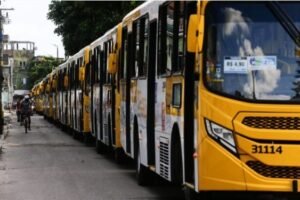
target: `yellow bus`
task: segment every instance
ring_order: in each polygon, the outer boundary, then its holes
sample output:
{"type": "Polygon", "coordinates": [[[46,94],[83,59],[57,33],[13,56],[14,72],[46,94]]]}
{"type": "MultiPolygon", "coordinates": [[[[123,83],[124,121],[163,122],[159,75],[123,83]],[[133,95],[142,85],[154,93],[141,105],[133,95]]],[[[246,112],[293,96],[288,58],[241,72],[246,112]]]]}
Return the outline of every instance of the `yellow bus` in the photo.
{"type": "Polygon", "coordinates": [[[43,100],[43,114],[45,119],[49,119],[50,117],[50,94],[49,96],[50,90],[50,74],[48,74],[43,80],[42,82],[43,86],[42,96],[43,100]]]}
{"type": "MultiPolygon", "coordinates": [[[[196,114],[194,117],[197,121],[194,136],[190,158],[194,163],[193,168],[189,168],[190,174],[184,176],[184,183],[190,188],[189,192],[194,191],[242,191],[299,192],[299,179],[298,172],[300,163],[296,157],[299,151],[298,123],[299,103],[299,68],[300,46],[299,37],[300,19],[298,2],[211,2],[199,1],[197,5],[197,11],[190,19],[187,41],[187,48],[189,52],[194,52],[196,57],[194,71],[195,83],[196,114]]],[[[185,136],[191,134],[185,132],[185,136]]]]}
{"type": "Polygon", "coordinates": [[[143,185],[151,181],[149,170],[151,170],[167,180],[180,184],[187,182],[194,182],[194,160],[192,156],[194,152],[194,128],[195,124],[194,113],[194,77],[193,73],[194,65],[194,54],[186,51],[186,38],[189,15],[197,12],[196,2],[188,2],[178,1],[174,2],[164,1],[150,1],[143,4],[125,16],[122,22],[122,38],[121,61],[118,69],[120,89],[120,121],[121,143],[125,153],[136,161],[138,182],[143,185]]]}
{"type": "MultiPolygon", "coordinates": [[[[35,101],[37,100],[38,90],[38,84],[35,84],[31,90],[30,94],[32,102],[33,102],[33,106],[35,106],[35,101]]],[[[35,109],[32,111],[36,111],[35,107],[32,107],[35,109]]]]}
{"type": "Polygon", "coordinates": [[[120,142],[120,130],[118,122],[119,118],[118,110],[119,106],[118,100],[119,98],[119,88],[117,84],[117,75],[114,73],[116,70],[118,59],[113,59],[115,68],[109,67],[110,56],[117,56],[121,47],[121,23],[107,32],[101,37],[95,41],[90,45],[91,49],[91,66],[89,74],[90,78],[91,103],[91,122],[92,132],[96,140],[96,146],[97,152],[102,153],[104,152],[105,148],[113,148],[116,160],[121,161],[118,159],[122,158],[122,150],[120,142]]]}
{"type": "Polygon", "coordinates": [[[66,61],[57,67],[57,95],[58,95],[57,99],[57,103],[58,109],[57,108],[58,116],[58,120],[61,127],[65,130],[67,129],[68,125],[67,117],[68,115],[68,90],[68,77],[67,70],[68,62],[66,61]]]}
{"type": "Polygon", "coordinates": [[[90,55],[89,57],[90,50],[88,46],[87,46],[71,57],[68,61],[68,68],[69,91],[68,89],[69,97],[69,106],[70,110],[69,110],[68,114],[70,121],[70,126],[73,131],[74,138],[78,135],[83,137],[86,141],[90,136],[90,101],[87,91],[86,93],[85,68],[89,65],[90,55]]]}
{"type": "Polygon", "coordinates": [[[42,114],[43,112],[43,108],[42,93],[42,82],[39,82],[37,88],[38,86],[37,91],[37,99],[35,100],[35,104],[36,110],[38,114],[42,114]]]}
{"type": "MultiPolygon", "coordinates": [[[[297,158],[299,150],[298,123],[300,90],[299,85],[300,46],[299,37],[300,19],[298,2],[258,2],[172,1],[147,1],[124,17],[121,23],[75,55],[67,61],[63,73],[69,109],[68,114],[70,128],[79,131],[88,131],[90,126],[92,134],[96,139],[99,150],[104,146],[111,146],[124,151],[126,155],[135,160],[138,183],[144,185],[151,181],[151,171],[171,182],[184,185],[187,199],[194,199],[194,195],[208,191],[233,191],[298,192],[300,187],[298,183],[300,164],[297,158]]],[[[47,83],[47,77],[43,82],[47,83]]]]}
{"type": "Polygon", "coordinates": [[[55,123],[59,122],[58,121],[58,105],[57,107],[58,99],[58,91],[57,84],[58,72],[56,68],[52,70],[51,75],[51,87],[50,92],[52,99],[52,121],[55,123]]]}
{"type": "Polygon", "coordinates": [[[275,3],[269,2],[231,2],[149,1],[129,13],[122,21],[122,38],[121,61],[118,73],[120,77],[120,120],[121,144],[126,154],[137,161],[137,177],[140,184],[145,184],[150,180],[148,171],[152,170],[166,180],[185,185],[188,198],[192,198],[192,194],[202,191],[298,191],[298,176],[290,172],[298,169],[299,164],[295,158],[298,151],[296,133],[298,129],[297,120],[299,90],[298,86],[299,46],[299,16],[296,3],[286,2],[275,3]]]}
{"type": "Polygon", "coordinates": [[[35,98],[35,109],[38,114],[42,114],[43,112],[43,104],[42,95],[43,89],[42,82],[39,82],[37,85],[37,92],[35,98]]]}

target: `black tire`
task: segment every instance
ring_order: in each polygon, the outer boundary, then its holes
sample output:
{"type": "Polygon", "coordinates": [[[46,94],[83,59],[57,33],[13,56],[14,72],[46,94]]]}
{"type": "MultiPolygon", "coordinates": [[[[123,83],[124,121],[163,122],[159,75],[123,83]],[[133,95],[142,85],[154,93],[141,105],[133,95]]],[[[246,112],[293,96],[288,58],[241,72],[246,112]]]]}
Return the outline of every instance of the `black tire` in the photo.
{"type": "Polygon", "coordinates": [[[182,160],[182,156],[180,139],[179,134],[177,130],[176,129],[174,133],[173,131],[171,146],[171,181],[176,185],[182,185],[183,181],[183,173],[182,160]]]}
{"type": "MultiPolygon", "coordinates": [[[[192,189],[186,186],[184,188],[184,192],[185,200],[197,200],[199,199],[199,195],[192,189]]],[[[207,200],[205,197],[203,200],[207,200]]],[[[200,199],[202,200],[202,198],[200,199]]]]}
{"type": "Polygon", "coordinates": [[[100,140],[96,139],[96,150],[98,154],[104,154],[105,150],[105,146],[104,145],[100,140]]]}
{"type": "Polygon", "coordinates": [[[139,147],[137,151],[137,156],[135,160],[136,160],[136,178],[139,185],[144,186],[150,185],[151,182],[150,181],[151,178],[150,175],[151,172],[146,167],[141,164],[140,153],[139,147]]]}
{"type": "Polygon", "coordinates": [[[114,151],[114,157],[115,161],[119,164],[121,164],[125,162],[125,156],[124,152],[122,148],[116,148],[114,151]]]}
{"type": "Polygon", "coordinates": [[[76,131],[71,129],[71,133],[73,138],[76,139],[78,139],[78,135],[76,131]]]}
{"type": "Polygon", "coordinates": [[[109,146],[108,144],[109,149],[112,149],[113,151],[113,147],[112,134],[112,130],[110,116],[108,116],[108,132],[109,146]]]}
{"type": "Polygon", "coordinates": [[[87,133],[83,133],[83,141],[86,146],[89,146],[89,138],[87,133]]]}
{"type": "Polygon", "coordinates": [[[83,133],[83,138],[85,145],[90,146],[94,145],[93,144],[93,138],[90,133],[83,133]]]}

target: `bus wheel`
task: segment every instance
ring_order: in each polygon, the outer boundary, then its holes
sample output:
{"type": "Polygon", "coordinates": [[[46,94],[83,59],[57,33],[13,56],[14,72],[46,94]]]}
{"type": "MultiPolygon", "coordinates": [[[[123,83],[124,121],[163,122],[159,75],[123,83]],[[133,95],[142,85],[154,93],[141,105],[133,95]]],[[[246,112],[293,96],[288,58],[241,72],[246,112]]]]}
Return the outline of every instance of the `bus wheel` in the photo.
{"type": "MultiPolygon", "coordinates": [[[[196,192],[192,189],[186,186],[184,186],[184,190],[185,200],[195,200],[199,199],[199,197],[196,192]]],[[[205,198],[204,200],[206,200],[205,198]]]]}
{"type": "Polygon", "coordinates": [[[145,186],[150,184],[150,172],[146,167],[141,164],[141,159],[140,152],[139,148],[138,148],[136,161],[136,176],[138,184],[142,186],[145,186]]]}
{"type": "Polygon", "coordinates": [[[96,150],[98,154],[103,154],[105,150],[104,144],[100,141],[101,140],[96,139],[96,150]]]}
{"type": "Polygon", "coordinates": [[[124,163],[125,159],[125,155],[123,149],[121,148],[116,148],[114,151],[114,157],[115,161],[119,164],[124,163]]]}
{"type": "Polygon", "coordinates": [[[83,133],[83,136],[84,144],[88,146],[92,146],[93,142],[93,140],[92,136],[88,133],[83,133]]]}
{"type": "Polygon", "coordinates": [[[180,138],[179,133],[177,127],[173,132],[171,141],[171,177],[172,183],[174,183],[176,185],[182,185],[183,181],[183,177],[182,156],[181,149],[180,138]]]}
{"type": "Polygon", "coordinates": [[[214,199],[211,192],[203,192],[203,191],[198,193],[193,189],[190,188],[186,186],[184,186],[184,192],[185,200],[210,200],[214,199]]]}
{"type": "Polygon", "coordinates": [[[77,132],[75,130],[71,130],[72,132],[72,137],[75,139],[79,138],[78,137],[77,132]]]}

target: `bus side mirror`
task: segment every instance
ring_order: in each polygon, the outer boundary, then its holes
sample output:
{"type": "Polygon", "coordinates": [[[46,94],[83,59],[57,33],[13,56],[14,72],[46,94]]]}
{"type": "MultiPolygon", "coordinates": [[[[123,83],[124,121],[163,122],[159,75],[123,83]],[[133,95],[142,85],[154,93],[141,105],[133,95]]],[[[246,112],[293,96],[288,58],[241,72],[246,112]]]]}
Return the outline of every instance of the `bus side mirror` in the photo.
{"type": "Polygon", "coordinates": [[[111,53],[110,55],[109,53],[109,61],[108,65],[107,72],[111,74],[115,74],[117,72],[116,59],[116,55],[115,53],[111,53]]]}
{"type": "Polygon", "coordinates": [[[57,82],[55,78],[52,82],[52,89],[55,89],[57,86],[57,82]]]}
{"type": "Polygon", "coordinates": [[[188,31],[187,48],[188,52],[192,52],[191,53],[198,51],[202,51],[204,30],[204,16],[199,16],[195,14],[194,15],[190,15],[188,31]]]}
{"type": "Polygon", "coordinates": [[[50,92],[50,89],[51,87],[49,83],[46,85],[46,92],[50,92]]]}
{"type": "Polygon", "coordinates": [[[79,68],[79,79],[80,81],[84,81],[85,73],[85,69],[83,66],[79,68]]]}
{"type": "Polygon", "coordinates": [[[64,87],[67,88],[68,88],[68,76],[64,76],[64,87]]]}
{"type": "Polygon", "coordinates": [[[195,52],[196,52],[197,44],[199,33],[198,27],[199,25],[199,18],[197,14],[192,14],[194,15],[190,15],[189,20],[188,28],[187,45],[187,51],[192,53],[195,52]]]}

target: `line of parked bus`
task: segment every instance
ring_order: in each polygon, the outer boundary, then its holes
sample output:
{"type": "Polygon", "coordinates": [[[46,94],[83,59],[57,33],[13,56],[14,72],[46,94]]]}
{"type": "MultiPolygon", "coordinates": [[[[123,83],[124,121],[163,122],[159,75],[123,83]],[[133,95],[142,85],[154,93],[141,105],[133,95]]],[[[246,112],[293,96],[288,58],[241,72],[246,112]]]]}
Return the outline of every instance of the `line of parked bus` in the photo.
{"type": "Polygon", "coordinates": [[[126,15],[120,23],[57,67],[32,89],[36,104],[36,109],[49,119],[56,122],[76,136],[81,135],[86,142],[94,140],[99,154],[109,147],[114,150],[117,162],[125,155],[135,160],[138,183],[144,185],[150,180],[150,170],[168,181],[185,185],[186,199],[191,199],[201,191],[299,191],[300,159],[295,157],[300,150],[298,133],[300,108],[297,104],[297,65],[300,53],[298,44],[292,32],[299,24],[298,2],[240,2],[174,1],[147,1],[126,15]]]}

